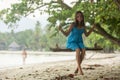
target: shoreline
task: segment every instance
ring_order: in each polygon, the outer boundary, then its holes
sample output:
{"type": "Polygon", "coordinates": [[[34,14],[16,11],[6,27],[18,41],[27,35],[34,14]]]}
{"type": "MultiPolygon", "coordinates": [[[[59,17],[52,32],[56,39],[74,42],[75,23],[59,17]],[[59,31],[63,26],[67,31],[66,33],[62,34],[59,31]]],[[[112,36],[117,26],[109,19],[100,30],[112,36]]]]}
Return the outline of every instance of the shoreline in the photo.
{"type": "Polygon", "coordinates": [[[49,62],[50,63],[34,64],[21,66],[8,69],[0,70],[0,79],[3,80],[34,80],[65,80],[120,80],[120,58],[120,54],[98,54],[98,53],[91,58],[83,60],[82,67],[84,73],[83,77],[82,75],[73,76],[75,77],[72,78],[67,75],[73,73],[76,67],[76,62],[75,60],[65,61],[49,62]]]}
{"type": "MultiPolygon", "coordinates": [[[[74,51],[72,52],[63,52],[65,51],[61,52],[63,51],[58,52],[46,51],[45,52],[39,51],[31,51],[27,50],[29,51],[26,50],[28,54],[35,54],[33,55],[37,54],[36,55],[48,54],[46,55],[51,54],[58,54],[56,55],[60,54],[66,55],[67,53],[67,55],[75,53],[74,51]],[[66,54],[64,54],[64,53],[65,53],[66,54]]],[[[22,53],[22,49],[21,51],[12,51],[4,50],[0,50],[0,54],[21,54],[22,53]]],[[[108,54],[114,54],[112,53],[105,53],[101,50],[99,51],[86,51],[86,53],[95,53],[108,54]]],[[[120,51],[114,51],[115,54],[119,54],[120,52],[120,51]]]]}
{"type": "MultiPolygon", "coordinates": [[[[29,58],[28,60],[27,58],[27,64],[25,65],[29,65],[40,64],[45,63],[58,62],[64,61],[75,60],[75,52],[69,52],[71,53],[67,52],[49,52],[47,53],[43,52],[39,52],[43,54],[39,54],[39,56],[44,55],[48,55],[46,57],[56,56],[60,57],[58,56],[65,56],[63,57],[67,56],[65,57],[69,56],[74,57],[74,58],[67,60],[63,60],[65,59],[61,60],[63,59],[56,61],[58,60],[54,61],[52,61],[48,62],[50,61],[46,62],[48,61],[41,62],[37,62],[33,61],[36,63],[31,62],[33,63],[28,62],[28,61],[30,58],[30,56],[29,55],[33,56],[31,55],[35,55],[37,54],[28,54],[28,58],[29,58]]],[[[96,59],[97,57],[97,59],[101,58],[102,55],[102,58],[110,57],[112,57],[110,56],[115,57],[114,54],[115,53],[111,53],[107,55],[106,54],[108,53],[103,53],[97,52],[87,51],[86,54],[85,58],[86,60],[90,59],[88,60],[92,59],[96,59]]],[[[26,66],[24,65],[20,62],[19,64],[13,63],[12,64],[7,66],[7,65],[6,63],[3,67],[1,64],[0,69],[0,70],[3,69],[14,67],[21,66],[26,66]]],[[[23,60],[21,58],[23,57],[19,57],[22,55],[16,53],[14,54],[13,55],[19,55],[18,58],[22,60],[18,60],[20,61],[23,60]]],[[[13,54],[11,52],[10,54],[9,53],[4,54],[6,55],[9,54],[8,55],[12,55],[13,54]]],[[[115,54],[118,55],[120,54],[115,54]]],[[[40,58],[39,60],[41,60],[40,58]]]]}
{"type": "MultiPolygon", "coordinates": [[[[51,52],[53,51],[49,52],[51,51],[46,52],[36,51],[26,51],[27,53],[27,55],[67,55],[65,56],[70,55],[74,55],[74,52],[51,52]]],[[[22,51],[0,51],[0,54],[17,54],[21,55],[22,53],[22,51]]]]}

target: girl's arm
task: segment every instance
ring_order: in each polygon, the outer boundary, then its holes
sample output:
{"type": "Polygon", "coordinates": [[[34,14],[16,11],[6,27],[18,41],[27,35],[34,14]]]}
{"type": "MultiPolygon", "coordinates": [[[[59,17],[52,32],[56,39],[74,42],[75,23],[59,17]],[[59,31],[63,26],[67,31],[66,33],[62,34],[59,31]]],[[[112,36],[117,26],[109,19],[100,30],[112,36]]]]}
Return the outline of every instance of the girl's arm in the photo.
{"type": "Polygon", "coordinates": [[[85,29],[85,36],[87,36],[88,37],[94,29],[95,27],[95,23],[92,28],[87,32],[86,30],[86,26],[85,29]]]}
{"type": "Polygon", "coordinates": [[[59,30],[66,36],[68,36],[70,33],[74,25],[72,24],[68,27],[70,28],[66,31],[65,31],[60,27],[62,26],[59,26],[59,30]]]}

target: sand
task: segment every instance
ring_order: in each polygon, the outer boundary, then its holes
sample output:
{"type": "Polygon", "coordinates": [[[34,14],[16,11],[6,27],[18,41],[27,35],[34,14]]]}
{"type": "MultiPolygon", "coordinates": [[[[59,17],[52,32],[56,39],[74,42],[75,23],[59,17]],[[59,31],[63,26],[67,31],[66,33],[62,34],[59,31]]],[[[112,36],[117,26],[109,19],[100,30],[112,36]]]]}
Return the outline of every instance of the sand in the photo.
{"type": "MultiPolygon", "coordinates": [[[[117,54],[115,53],[98,53],[96,54],[85,58],[82,64],[82,70],[83,68],[84,75],[77,75],[73,76],[69,74],[73,74],[76,67],[76,61],[74,60],[65,61],[53,62],[37,64],[27,65],[18,66],[14,67],[6,68],[0,70],[0,80],[120,80],[120,55],[118,52],[117,54]]],[[[87,54],[89,54],[88,52],[87,54]]]]}

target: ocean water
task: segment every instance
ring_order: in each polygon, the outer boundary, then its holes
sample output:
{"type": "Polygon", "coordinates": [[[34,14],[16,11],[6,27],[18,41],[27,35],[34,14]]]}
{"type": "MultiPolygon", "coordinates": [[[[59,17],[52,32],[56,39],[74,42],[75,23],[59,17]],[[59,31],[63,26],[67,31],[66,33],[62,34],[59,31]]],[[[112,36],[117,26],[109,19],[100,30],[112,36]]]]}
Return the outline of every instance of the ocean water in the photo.
{"type": "MultiPolygon", "coordinates": [[[[60,55],[52,54],[36,54],[38,55],[34,54],[31,54],[27,55],[27,57],[25,61],[25,64],[29,64],[40,63],[52,62],[56,61],[54,62],[58,61],[71,60],[75,59],[75,56],[73,55],[62,55],[58,54],[60,55]]],[[[23,65],[23,58],[21,54],[13,53],[14,54],[10,53],[5,53],[7,54],[0,54],[0,68],[3,68],[12,66],[16,66],[23,65]]]]}

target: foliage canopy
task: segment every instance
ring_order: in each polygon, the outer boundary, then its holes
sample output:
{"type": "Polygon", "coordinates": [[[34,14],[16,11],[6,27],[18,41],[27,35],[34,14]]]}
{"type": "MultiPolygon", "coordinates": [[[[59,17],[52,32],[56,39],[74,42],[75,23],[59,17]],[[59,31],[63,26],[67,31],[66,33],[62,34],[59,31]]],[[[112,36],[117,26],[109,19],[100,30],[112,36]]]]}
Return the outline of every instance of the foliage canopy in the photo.
{"type": "Polygon", "coordinates": [[[6,24],[10,25],[17,22],[18,21],[24,16],[26,17],[27,16],[30,14],[34,13],[37,9],[42,15],[45,12],[49,14],[50,15],[48,19],[49,23],[50,22],[49,26],[50,28],[55,26],[57,20],[59,20],[61,21],[63,26],[66,26],[65,21],[67,18],[71,18],[74,19],[74,14],[77,10],[81,10],[84,14],[86,23],[87,22],[91,24],[89,25],[96,24],[96,30],[94,32],[108,39],[115,44],[119,46],[120,46],[120,1],[118,0],[96,0],[96,2],[93,0],[74,0],[76,1],[72,2],[73,6],[70,6],[65,3],[64,4],[64,0],[52,0],[48,2],[45,0],[21,0],[20,3],[18,3],[11,5],[11,8],[8,8],[0,11],[0,19],[4,21],[6,24]]]}

